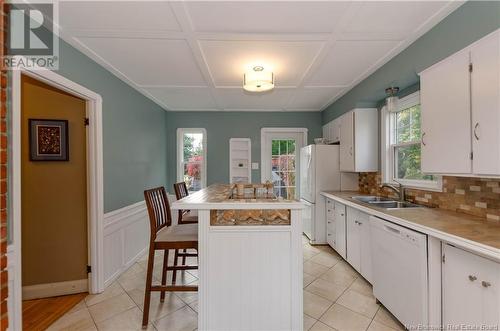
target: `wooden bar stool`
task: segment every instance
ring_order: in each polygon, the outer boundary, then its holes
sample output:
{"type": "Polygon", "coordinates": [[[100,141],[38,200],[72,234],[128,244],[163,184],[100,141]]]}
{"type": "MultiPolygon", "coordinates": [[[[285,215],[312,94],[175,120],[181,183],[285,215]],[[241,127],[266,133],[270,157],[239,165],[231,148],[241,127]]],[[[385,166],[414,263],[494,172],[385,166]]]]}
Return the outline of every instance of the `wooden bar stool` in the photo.
{"type": "MultiPolygon", "coordinates": [[[[179,210],[178,213],[179,213],[178,218],[178,224],[189,224],[198,223],[198,216],[196,215],[192,215],[190,214],[191,210],[179,210]]],[[[173,184],[175,193],[177,200],[179,200],[189,195],[189,193],[185,182],[178,182],[178,183],[173,184]]]]}
{"type": "Polygon", "coordinates": [[[188,224],[172,225],[170,207],[166,192],[163,187],[159,187],[144,191],[150,222],[150,242],[147,273],[142,326],[146,327],[148,323],[151,291],[160,291],[160,301],[164,301],[166,291],[197,291],[199,287],[191,285],[176,285],[176,278],[177,270],[191,270],[199,268],[195,265],[189,266],[184,263],[180,266],[176,265],[178,257],[183,257],[184,261],[186,256],[197,256],[197,254],[185,253],[179,253],[178,249],[198,249],[198,229],[197,224],[188,224]],[[164,250],[164,256],[161,285],[157,285],[153,286],[152,281],[155,252],[157,250],[164,250]],[[174,266],[168,266],[168,255],[169,249],[175,249],[175,255],[174,266]],[[167,286],[167,271],[173,270],[172,280],[172,284],[167,286]]]}
{"type": "MultiPolygon", "coordinates": [[[[178,224],[193,224],[198,223],[198,215],[191,215],[191,210],[178,210],[178,224]]],[[[189,195],[189,193],[185,182],[178,182],[173,185],[175,193],[177,200],[179,200],[189,195]]],[[[186,264],[186,256],[182,256],[182,264],[186,264]]],[[[178,255],[178,251],[176,251],[177,255],[173,258],[177,261],[178,255]]],[[[183,250],[183,254],[186,254],[187,250],[183,250]]]]}

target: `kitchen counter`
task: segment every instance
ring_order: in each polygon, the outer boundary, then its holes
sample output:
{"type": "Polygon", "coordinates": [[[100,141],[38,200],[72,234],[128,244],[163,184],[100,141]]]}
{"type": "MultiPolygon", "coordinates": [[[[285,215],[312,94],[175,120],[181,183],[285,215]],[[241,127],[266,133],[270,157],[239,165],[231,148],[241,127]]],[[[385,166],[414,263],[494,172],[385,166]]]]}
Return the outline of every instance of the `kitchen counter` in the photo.
{"type": "Polygon", "coordinates": [[[446,210],[433,208],[411,208],[392,210],[376,207],[370,204],[361,202],[351,198],[354,196],[368,196],[355,191],[348,191],[342,192],[330,191],[320,193],[324,196],[328,198],[358,209],[370,214],[409,228],[413,229],[447,242],[458,245],[483,255],[494,259],[500,262],[500,223],[477,217],[446,210]]]}
{"type": "Polygon", "coordinates": [[[273,195],[258,194],[262,185],[247,186],[247,195],[237,197],[233,184],[215,184],[177,201],[173,202],[171,209],[198,210],[198,273],[199,277],[198,292],[198,330],[301,330],[303,326],[303,271],[301,210],[304,206],[300,201],[277,198],[273,195]]]}

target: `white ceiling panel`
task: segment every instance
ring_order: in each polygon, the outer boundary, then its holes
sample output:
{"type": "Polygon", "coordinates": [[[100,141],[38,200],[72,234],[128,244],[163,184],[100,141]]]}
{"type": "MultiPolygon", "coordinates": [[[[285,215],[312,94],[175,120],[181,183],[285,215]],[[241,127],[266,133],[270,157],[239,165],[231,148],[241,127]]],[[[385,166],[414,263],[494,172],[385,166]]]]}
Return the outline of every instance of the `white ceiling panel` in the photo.
{"type": "Polygon", "coordinates": [[[275,74],[275,82],[276,86],[294,86],[298,85],[324,44],[324,42],[318,41],[243,41],[201,40],[200,45],[215,86],[241,86],[244,72],[251,69],[254,65],[261,65],[270,70],[275,74]]]}
{"type": "Polygon", "coordinates": [[[314,110],[319,111],[330,101],[345,90],[345,87],[311,87],[307,88],[301,89],[294,94],[291,101],[286,108],[289,110],[314,110]]]}
{"type": "Polygon", "coordinates": [[[359,38],[364,36],[374,38],[376,35],[389,36],[396,39],[403,39],[407,37],[441,9],[449,3],[440,1],[368,1],[363,3],[352,19],[343,29],[344,37],[350,37],[359,38]]]}
{"type": "Polygon", "coordinates": [[[138,85],[202,86],[206,85],[188,44],[185,40],[149,39],[114,38],[88,38],[84,37],[79,39],[82,43],[116,69],[131,80],[138,85]]]}
{"type": "Polygon", "coordinates": [[[182,87],[178,88],[160,87],[143,88],[148,93],[149,93],[166,107],[170,110],[215,110],[217,107],[212,97],[209,89],[205,87],[182,87]]]}
{"type": "Polygon", "coordinates": [[[271,91],[262,93],[251,93],[238,88],[217,88],[215,92],[215,96],[218,104],[225,110],[283,110],[288,102],[292,92],[291,89],[275,89],[271,91]]]}
{"type": "Polygon", "coordinates": [[[60,11],[60,23],[66,29],[91,30],[146,30],[181,31],[181,28],[168,2],[129,1],[125,2],[107,1],[61,1],[59,9],[60,11]]]}
{"type": "Polygon", "coordinates": [[[393,49],[399,44],[395,41],[337,41],[329,51],[323,62],[318,66],[313,74],[306,84],[308,86],[328,86],[349,85],[362,74],[376,64],[376,62],[383,58],[393,49]]]}
{"type": "Polygon", "coordinates": [[[61,33],[63,39],[89,56],[120,78],[167,110],[278,110],[295,111],[299,110],[318,111],[334,101],[409,45],[463,3],[458,1],[401,0],[393,1],[362,0],[350,1],[308,1],[304,0],[272,1],[164,1],[113,0],[103,1],[72,1],[63,0],[59,2],[61,33]],[[274,72],[276,90],[261,94],[253,94],[242,91],[243,74],[257,65],[261,65],[274,72]]]}
{"type": "Polygon", "coordinates": [[[210,1],[202,2],[187,2],[186,7],[192,23],[194,31],[201,32],[272,33],[311,33],[332,32],[339,21],[349,7],[351,1],[297,2],[274,2],[256,1],[252,2],[234,1],[222,2],[215,5],[210,1]]]}

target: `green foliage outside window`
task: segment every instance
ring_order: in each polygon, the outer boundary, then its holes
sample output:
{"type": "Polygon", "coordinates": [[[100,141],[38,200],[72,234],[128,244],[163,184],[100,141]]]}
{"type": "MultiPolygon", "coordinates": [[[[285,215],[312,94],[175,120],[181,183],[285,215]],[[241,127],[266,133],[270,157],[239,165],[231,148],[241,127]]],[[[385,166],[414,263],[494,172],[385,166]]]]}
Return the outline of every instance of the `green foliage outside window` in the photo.
{"type": "Polygon", "coordinates": [[[395,164],[395,177],[398,179],[423,180],[432,180],[434,179],[432,175],[424,175],[421,171],[421,147],[420,143],[421,135],[421,116],[420,105],[417,105],[403,110],[395,114],[395,146],[394,150],[395,164]]]}

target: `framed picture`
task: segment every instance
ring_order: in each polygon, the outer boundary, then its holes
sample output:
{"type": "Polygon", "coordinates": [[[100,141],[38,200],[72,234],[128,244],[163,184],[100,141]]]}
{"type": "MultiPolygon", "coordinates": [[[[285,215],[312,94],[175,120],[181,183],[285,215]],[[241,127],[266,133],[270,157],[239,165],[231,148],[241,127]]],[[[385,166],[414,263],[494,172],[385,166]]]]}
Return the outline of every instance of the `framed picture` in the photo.
{"type": "Polygon", "coordinates": [[[69,161],[68,120],[31,119],[29,119],[29,139],[30,161],[69,161]]]}

